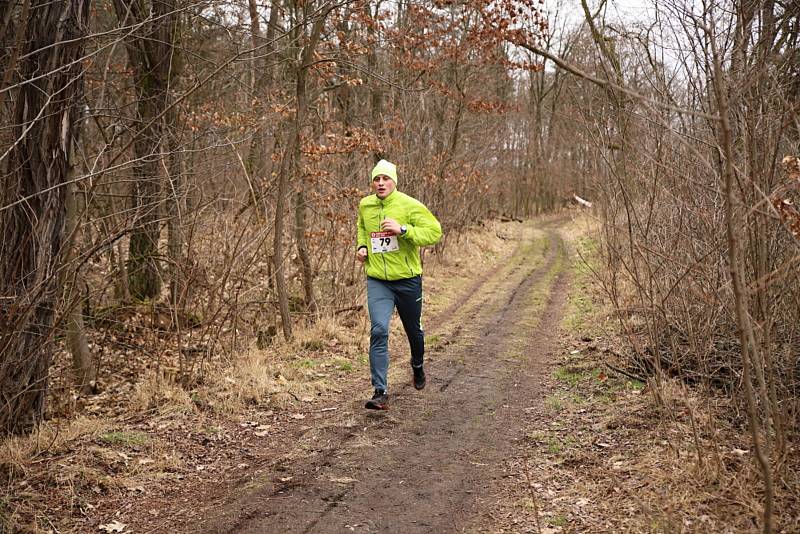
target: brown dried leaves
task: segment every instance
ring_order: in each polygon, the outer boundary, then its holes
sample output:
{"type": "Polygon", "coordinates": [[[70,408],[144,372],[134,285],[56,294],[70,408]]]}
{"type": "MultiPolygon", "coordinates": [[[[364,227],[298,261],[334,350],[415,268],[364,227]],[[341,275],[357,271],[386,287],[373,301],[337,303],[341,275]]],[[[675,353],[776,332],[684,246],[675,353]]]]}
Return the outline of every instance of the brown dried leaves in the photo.
{"type": "Polygon", "coordinates": [[[800,158],[794,156],[786,155],[782,161],[782,165],[790,181],[795,181],[800,182],[800,158]]]}
{"type": "MultiPolygon", "coordinates": [[[[773,195],[772,200],[772,205],[778,213],[783,223],[791,233],[795,239],[800,239],[800,213],[794,205],[792,201],[784,196],[773,195]]],[[[787,185],[791,188],[800,186],[800,159],[795,156],[786,155],[782,161],[782,165],[790,183],[787,185]]]]}

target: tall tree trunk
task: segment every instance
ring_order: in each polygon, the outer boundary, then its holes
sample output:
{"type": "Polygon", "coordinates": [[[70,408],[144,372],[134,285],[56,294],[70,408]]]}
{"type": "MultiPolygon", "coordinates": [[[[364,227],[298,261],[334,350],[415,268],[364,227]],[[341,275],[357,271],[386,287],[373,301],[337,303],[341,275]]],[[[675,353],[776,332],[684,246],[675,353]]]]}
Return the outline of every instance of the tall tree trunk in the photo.
{"type": "Polygon", "coordinates": [[[305,215],[305,200],[302,192],[302,175],[303,171],[302,154],[302,132],[306,118],[308,106],[308,100],[306,83],[307,77],[307,70],[324,24],[325,16],[323,15],[315,21],[309,41],[306,45],[296,70],[296,94],[297,110],[293,129],[292,176],[301,181],[299,188],[295,195],[295,242],[301,266],[301,271],[305,296],[305,303],[312,312],[316,313],[318,309],[313,284],[313,272],[305,234],[306,230],[305,215]]]}
{"type": "MultiPolygon", "coordinates": [[[[302,167],[301,132],[308,105],[306,91],[306,74],[322,31],[326,17],[330,11],[329,7],[324,13],[318,14],[306,43],[303,48],[295,68],[297,108],[295,118],[281,165],[279,177],[275,219],[273,250],[273,259],[278,296],[284,334],[287,339],[292,337],[290,313],[288,306],[288,292],[285,279],[283,251],[283,243],[284,213],[286,196],[291,187],[290,178],[293,173],[298,173],[302,167]]],[[[295,202],[295,238],[300,238],[296,243],[303,268],[303,280],[307,302],[314,310],[316,306],[311,278],[312,274],[305,244],[304,212],[305,206],[303,202],[295,202]],[[300,214],[296,210],[303,210],[300,214]]],[[[311,10],[307,4],[303,4],[303,22],[307,24],[307,13],[311,10]]],[[[295,29],[295,41],[299,37],[298,33],[303,31],[299,24],[295,29]]]]}
{"type": "Polygon", "coordinates": [[[154,298],[160,293],[161,285],[157,258],[160,233],[159,219],[162,194],[159,167],[163,130],[161,118],[165,112],[175,30],[175,0],[152,0],[151,6],[132,0],[113,0],[120,24],[139,24],[142,28],[142,34],[131,36],[126,43],[129,61],[134,74],[137,97],[137,117],[135,134],[133,171],[134,181],[132,199],[136,220],[134,228],[131,233],[127,268],[131,295],[137,299],[154,298]],[[146,22],[152,16],[152,22],[146,22]]]}
{"type": "MultiPolygon", "coordinates": [[[[267,29],[266,38],[262,35],[256,0],[248,0],[251,28],[251,32],[253,52],[251,73],[253,94],[259,103],[260,108],[266,115],[266,108],[264,104],[269,98],[268,92],[273,78],[273,67],[266,58],[275,50],[272,42],[275,37],[278,13],[280,2],[273,2],[270,11],[267,29]]],[[[246,168],[251,177],[254,190],[252,201],[257,214],[260,218],[266,216],[266,211],[264,207],[264,196],[267,189],[266,185],[272,174],[272,160],[271,155],[274,149],[275,139],[272,126],[264,120],[253,134],[246,162],[246,168]]]]}
{"type": "Polygon", "coordinates": [[[65,216],[65,236],[63,260],[63,267],[60,272],[60,283],[63,289],[63,304],[65,312],[67,347],[72,357],[73,377],[73,384],[77,391],[83,394],[91,393],[94,388],[97,369],[89,347],[84,325],[83,310],[88,297],[82,297],[78,284],[82,279],[80,267],[73,267],[77,254],[77,245],[81,236],[79,220],[78,189],[75,183],[70,183],[76,178],[75,147],[79,143],[83,130],[83,119],[78,112],[73,129],[73,145],[71,149],[66,179],[65,216]]]}
{"type": "Polygon", "coordinates": [[[169,278],[170,288],[170,299],[173,316],[173,325],[177,325],[179,317],[183,313],[186,303],[186,283],[185,272],[186,268],[185,239],[183,228],[185,208],[184,168],[183,155],[177,131],[177,114],[174,108],[166,116],[166,125],[169,155],[168,166],[168,182],[169,186],[167,203],[168,217],[167,225],[168,239],[168,253],[170,268],[169,278]]]}
{"type": "Polygon", "coordinates": [[[313,271],[307,245],[307,241],[305,236],[306,226],[305,202],[302,191],[297,191],[295,195],[295,241],[301,266],[303,284],[305,296],[305,303],[311,313],[318,313],[318,306],[314,290],[313,281],[313,271]]]}
{"type": "Polygon", "coordinates": [[[22,84],[15,102],[14,135],[18,141],[10,151],[9,172],[0,192],[0,358],[0,432],[17,432],[29,429],[43,414],[47,388],[47,377],[52,355],[52,340],[65,216],[66,182],[77,108],[83,88],[82,65],[79,59],[83,54],[89,8],[89,0],[34,0],[31,5],[31,16],[19,23],[27,26],[27,41],[20,70],[22,80],[28,80],[44,73],[49,75],[22,84]]]}
{"type": "MultiPolygon", "coordinates": [[[[82,393],[90,393],[96,379],[96,367],[89,348],[86,336],[83,317],[83,304],[86,299],[80,296],[79,281],[81,277],[80,270],[75,271],[71,266],[76,256],[76,243],[78,242],[79,226],[78,204],[76,198],[77,190],[72,183],[68,188],[66,198],[66,215],[65,234],[68,240],[65,244],[64,264],[66,268],[62,272],[64,292],[64,302],[67,310],[66,315],[67,345],[72,357],[74,381],[75,388],[82,393]]],[[[70,178],[75,173],[70,172],[70,178]]],[[[71,172],[74,167],[70,166],[71,172]]]]}
{"type": "MultiPolygon", "coordinates": [[[[280,165],[277,175],[277,186],[274,222],[273,248],[271,257],[273,269],[274,290],[278,298],[278,303],[284,339],[292,339],[292,324],[288,300],[288,291],[284,266],[285,262],[283,245],[286,202],[289,186],[290,159],[294,150],[293,145],[294,137],[285,134],[281,138],[289,140],[280,158],[280,165]]],[[[268,41],[274,34],[278,14],[277,9],[278,3],[276,2],[271,9],[268,31],[268,41]]],[[[259,147],[260,139],[254,139],[254,144],[250,152],[257,157],[259,152],[267,153],[264,146],[259,147]]],[[[273,145],[273,152],[279,152],[281,141],[277,133],[273,145]]],[[[251,24],[256,23],[255,13],[251,11],[251,24]]],[[[257,35],[254,35],[254,42],[258,42],[257,35]]],[[[271,69],[264,74],[271,76],[271,69]]],[[[257,137],[263,134],[256,132],[257,137]]]]}
{"type": "Polygon", "coordinates": [[[176,44],[180,27],[177,22],[172,27],[170,46],[171,55],[167,72],[167,101],[170,105],[164,116],[164,127],[166,136],[168,153],[167,178],[168,189],[167,202],[167,231],[168,235],[167,250],[170,268],[169,277],[170,300],[173,326],[178,327],[180,318],[185,310],[187,294],[186,270],[187,260],[185,249],[184,220],[186,209],[185,165],[180,133],[181,125],[181,117],[178,107],[174,105],[176,91],[175,82],[182,72],[183,60],[180,49],[176,44]]]}
{"type": "MultiPolygon", "coordinates": [[[[377,78],[378,70],[378,57],[377,52],[379,48],[378,43],[379,37],[374,25],[366,25],[366,30],[368,39],[373,45],[368,47],[368,51],[366,55],[367,63],[367,72],[371,76],[370,91],[370,101],[369,105],[371,124],[372,129],[377,133],[379,137],[386,134],[385,122],[383,118],[383,82],[377,78]]],[[[375,6],[375,13],[373,16],[371,3],[367,2],[364,7],[368,20],[373,20],[377,16],[380,9],[380,4],[375,6]]]]}
{"type": "Polygon", "coordinates": [[[291,142],[284,152],[279,173],[276,201],[272,260],[274,267],[275,288],[277,292],[284,336],[287,340],[292,338],[292,326],[288,300],[288,292],[286,284],[284,265],[283,235],[284,229],[284,213],[286,206],[286,197],[288,189],[288,160],[291,156],[292,147],[291,142]]]}
{"type": "MultiPolygon", "coordinates": [[[[128,286],[132,297],[139,300],[156,297],[160,293],[161,283],[157,259],[160,230],[159,219],[161,190],[158,166],[155,160],[160,137],[160,127],[153,124],[134,135],[140,136],[134,144],[134,150],[136,161],[133,171],[134,180],[132,198],[135,216],[137,221],[130,237],[127,266],[128,286]]],[[[151,111],[153,107],[148,102],[141,100],[139,108],[139,122],[146,123],[152,119],[155,114],[151,111]]]]}

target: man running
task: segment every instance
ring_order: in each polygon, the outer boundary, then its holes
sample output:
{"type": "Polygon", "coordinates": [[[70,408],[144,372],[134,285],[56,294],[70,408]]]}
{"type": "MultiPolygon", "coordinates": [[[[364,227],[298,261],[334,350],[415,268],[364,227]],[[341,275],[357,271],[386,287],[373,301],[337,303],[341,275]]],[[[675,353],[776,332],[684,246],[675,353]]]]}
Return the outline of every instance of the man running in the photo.
{"type": "Polygon", "coordinates": [[[426,380],[424,369],[424,336],[421,324],[422,300],[422,267],[418,247],[437,244],[442,236],[441,224],[422,203],[396,189],[398,179],[396,165],[381,159],[371,172],[373,194],[362,199],[359,206],[357,226],[357,259],[365,265],[369,314],[371,322],[370,345],[369,349],[371,377],[374,395],[366,404],[367,409],[388,410],[387,376],[389,364],[388,340],[391,315],[396,306],[410,345],[414,387],[418,390],[425,388],[426,380]]]}

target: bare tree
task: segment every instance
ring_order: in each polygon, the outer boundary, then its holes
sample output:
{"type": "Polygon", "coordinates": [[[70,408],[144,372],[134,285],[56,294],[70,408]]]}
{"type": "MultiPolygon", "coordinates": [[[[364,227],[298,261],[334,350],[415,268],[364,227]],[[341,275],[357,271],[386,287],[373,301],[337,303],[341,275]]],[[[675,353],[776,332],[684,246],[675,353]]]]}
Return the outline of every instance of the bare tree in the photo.
{"type": "Polygon", "coordinates": [[[137,219],[131,234],[127,266],[130,292],[135,299],[155,298],[160,293],[161,281],[158,263],[158,244],[160,233],[159,223],[162,193],[159,158],[161,153],[163,129],[163,119],[168,103],[168,88],[174,57],[172,52],[177,20],[176,5],[173,0],[153,0],[149,6],[133,1],[115,0],[114,5],[120,25],[135,25],[141,28],[140,32],[132,34],[126,41],[129,62],[134,74],[134,81],[136,92],[136,119],[134,123],[134,160],[132,164],[134,178],[132,199],[137,219]]]}
{"type": "Polygon", "coordinates": [[[306,208],[303,160],[303,133],[309,107],[308,84],[308,73],[330,8],[328,7],[313,20],[310,16],[310,10],[313,5],[304,2],[295,6],[298,11],[296,18],[303,22],[295,25],[295,40],[301,39],[305,41],[294,68],[296,104],[297,108],[291,134],[293,151],[290,155],[292,174],[297,181],[294,202],[295,217],[294,222],[294,236],[301,267],[306,306],[315,313],[318,311],[313,281],[314,277],[306,236],[306,208]],[[311,23],[310,30],[305,29],[311,23]]]}
{"type": "Polygon", "coordinates": [[[18,22],[25,27],[24,58],[19,66],[20,84],[15,100],[14,127],[14,143],[10,150],[0,200],[0,315],[0,389],[2,397],[0,407],[0,431],[15,432],[27,429],[42,416],[46,396],[48,371],[52,354],[52,333],[56,314],[55,305],[58,289],[58,273],[65,218],[65,183],[68,173],[74,126],[82,88],[82,58],[90,4],[83,0],[35,1],[31,2],[29,17],[18,22]]]}

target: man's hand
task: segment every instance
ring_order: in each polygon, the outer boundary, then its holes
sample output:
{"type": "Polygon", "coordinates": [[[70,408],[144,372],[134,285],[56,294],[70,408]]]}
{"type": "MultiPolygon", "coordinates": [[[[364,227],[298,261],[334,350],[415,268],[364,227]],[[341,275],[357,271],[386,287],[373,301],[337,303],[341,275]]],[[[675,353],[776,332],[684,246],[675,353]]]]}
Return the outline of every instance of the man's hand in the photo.
{"type": "Polygon", "coordinates": [[[389,218],[385,218],[381,223],[381,230],[385,232],[389,232],[393,235],[399,235],[401,232],[401,226],[396,220],[389,218]]]}
{"type": "Polygon", "coordinates": [[[367,249],[366,247],[362,247],[357,250],[357,252],[356,257],[358,261],[362,263],[367,259],[368,253],[367,249]]]}

